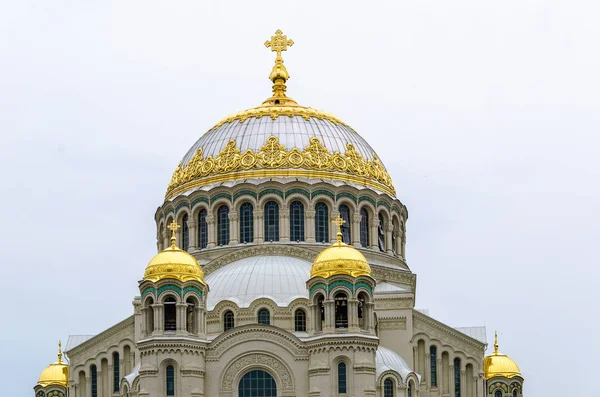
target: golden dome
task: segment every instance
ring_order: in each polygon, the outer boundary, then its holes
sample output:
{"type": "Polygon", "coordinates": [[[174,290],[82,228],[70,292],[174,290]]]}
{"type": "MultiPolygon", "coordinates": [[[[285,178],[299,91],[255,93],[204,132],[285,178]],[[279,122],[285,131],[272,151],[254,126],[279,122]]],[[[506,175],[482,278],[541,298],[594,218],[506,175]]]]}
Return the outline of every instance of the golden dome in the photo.
{"type": "Polygon", "coordinates": [[[333,221],[338,226],[337,241],[329,247],[324,250],[316,257],[311,268],[310,276],[327,278],[334,275],[343,274],[355,277],[364,275],[371,276],[371,269],[363,254],[355,248],[342,242],[342,234],[340,228],[341,224],[346,223],[339,217],[333,221]]]}
{"type": "Polygon", "coordinates": [[[38,379],[38,384],[44,387],[52,385],[59,385],[67,388],[68,383],[69,373],[69,368],[67,364],[62,361],[61,343],[59,340],[58,360],[45,368],[41,373],[38,379]]]}
{"type": "Polygon", "coordinates": [[[484,358],[484,370],[485,378],[488,379],[495,377],[502,377],[511,378],[517,376],[521,376],[520,370],[517,364],[508,356],[499,352],[498,347],[497,332],[495,335],[494,352],[484,358]]]}
{"type": "Polygon", "coordinates": [[[170,247],[160,252],[152,258],[145,269],[144,280],[149,280],[155,282],[164,279],[176,279],[183,282],[193,280],[199,281],[204,284],[204,275],[201,267],[193,256],[176,246],[175,241],[175,232],[180,226],[174,221],[168,226],[172,231],[171,243],[170,247]]]}

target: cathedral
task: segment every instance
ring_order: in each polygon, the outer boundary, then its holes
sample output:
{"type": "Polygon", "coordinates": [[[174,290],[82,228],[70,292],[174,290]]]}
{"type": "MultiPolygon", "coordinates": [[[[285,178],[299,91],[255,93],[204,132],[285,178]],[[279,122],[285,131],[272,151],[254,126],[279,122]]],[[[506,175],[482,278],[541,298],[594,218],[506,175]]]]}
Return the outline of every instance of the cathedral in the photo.
{"type": "Polygon", "coordinates": [[[408,210],[397,197],[389,172],[367,141],[345,122],[328,113],[298,104],[286,93],[289,76],[281,54],[295,43],[278,30],[264,45],[276,54],[271,74],[272,96],[256,107],[227,116],[201,136],[177,165],[155,217],[158,252],[140,272],[139,295],[134,297],[132,315],[96,335],[70,335],[63,351],[59,343],[58,360],[43,370],[34,389],[34,397],[268,397],[272,396],[303,397],[523,397],[523,379],[517,364],[498,350],[497,336],[492,353],[485,357],[487,344],[485,327],[452,328],[415,309],[416,275],[409,267],[405,256],[408,210]]]}

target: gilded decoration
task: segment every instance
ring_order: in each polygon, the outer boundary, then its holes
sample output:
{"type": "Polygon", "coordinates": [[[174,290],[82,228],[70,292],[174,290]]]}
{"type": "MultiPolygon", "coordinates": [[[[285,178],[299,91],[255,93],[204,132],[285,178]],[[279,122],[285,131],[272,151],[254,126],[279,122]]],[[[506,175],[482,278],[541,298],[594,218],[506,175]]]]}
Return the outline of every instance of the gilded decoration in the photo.
{"type": "MultiPolygon", "coordinates": [[[[356,177],[355,181],[376,187],[393,196],[396,194],[389,174],[374,152],[373,161],[364,159],[350,142],[346,144],[347,151],[343,154],[336,152],[331,154],[318,138],[312,137],[308,146],[302,151],[297,148],[287,149],[281,144],[276,136],[270,136],[257,153],[249,149],[242,153],[239,149],[235,140],[230,140],[222,151],[214,158],[210,156],[204,159],[202,147],[198,149],[190,161],[184,166],[180,163],[175,170],[168,187],[166,195],[167,199],[191,186],[187,186],[193,181],[201,178],[252,170],[301,169],[318,172],[323,171],[334,179],[343,179],[330,172],[343,173],[356,177]]],[[[245,174],[229,175],[220,181],[249,176],[245,174]]]]}

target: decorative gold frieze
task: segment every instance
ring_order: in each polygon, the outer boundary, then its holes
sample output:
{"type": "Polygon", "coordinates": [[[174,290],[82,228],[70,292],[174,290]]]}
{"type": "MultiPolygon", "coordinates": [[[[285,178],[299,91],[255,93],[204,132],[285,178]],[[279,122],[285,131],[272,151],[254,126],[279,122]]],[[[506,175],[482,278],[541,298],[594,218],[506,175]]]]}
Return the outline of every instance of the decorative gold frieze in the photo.
{"type": "MultiPolygon", "coordinates": [[[[389,174],[374,152],[373,161],[364,159],[356,150],[353,144],[347,142],[345,154],[336,151],[332,155],[317,137],[310,138],[308,146],[301,152],[297,147],[288,151],[275,136],[270,136],[257,153],[249,149],[242,153],[234,140],[230,140],[225,147],[215,158],[211,156],[204,158],[202,148],[198,149],[190,161],[184,166],[180,163],[177,167],[172,177],[167,190],[166,196],[167,200],[184,190],[198,185],[191,182],[204,178],[227,174],[231,174],[218,179],[221,181],[239,179],[239,175],[233,173],[254,170],[303,169],[315,172],[314,177],[325,177],[329,176],[333,179],[340,179],[338,173],[344,173],[353,177],[354,181],[375,187],[395,197],[395,191],[389,174]]],[[[273,174],[261,176],[281,176],[273,174]]]]}

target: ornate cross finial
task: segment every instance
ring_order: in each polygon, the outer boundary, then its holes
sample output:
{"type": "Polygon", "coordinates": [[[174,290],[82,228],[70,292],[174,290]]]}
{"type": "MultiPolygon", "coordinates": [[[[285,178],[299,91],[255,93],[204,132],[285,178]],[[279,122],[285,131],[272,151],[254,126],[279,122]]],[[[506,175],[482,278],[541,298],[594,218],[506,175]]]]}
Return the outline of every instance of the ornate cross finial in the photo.
{"type": "Polygon", "coordinates": [[[494,349],[494,353],[498,354],[498,334],[496,330],[495,332],[494,349]]]}
{"type": "Polygon", "coordinates": [[[342,237],[341,226],[347,222],[342,218],[342,217],[338,215],[338,217],[332,220],[332,224],[333,222],[337,227],[337,235],[338,243],[342,241],[342,237]]]}
{"type": "Polygon", "coordinates": [[[175,233],[181,226],[174,220],[168,225],[168,229],[172,231],[171,241],[172,245],[172,248],[175,248],[176,244],[176,238],[175,233]]]}
{"type": "Polygon", "coordinates": [[[58,342],[58,361],[59,363],[62,362],[62,344],[60,340],[58,342]]]}
{"type": "Polygon", "coordinates": [[[278,29],[275,33],[275,35],[271,36],[271,40],[267,40],[264,45],[268,48],[270,47],[272,51],[277,53],[277,56],[281,56],[281,52],[287,50],[287,48],[293,46],[294,42],[290,39],[288,40],[286,35],[283,34],[281,30],[278,29]]]}

